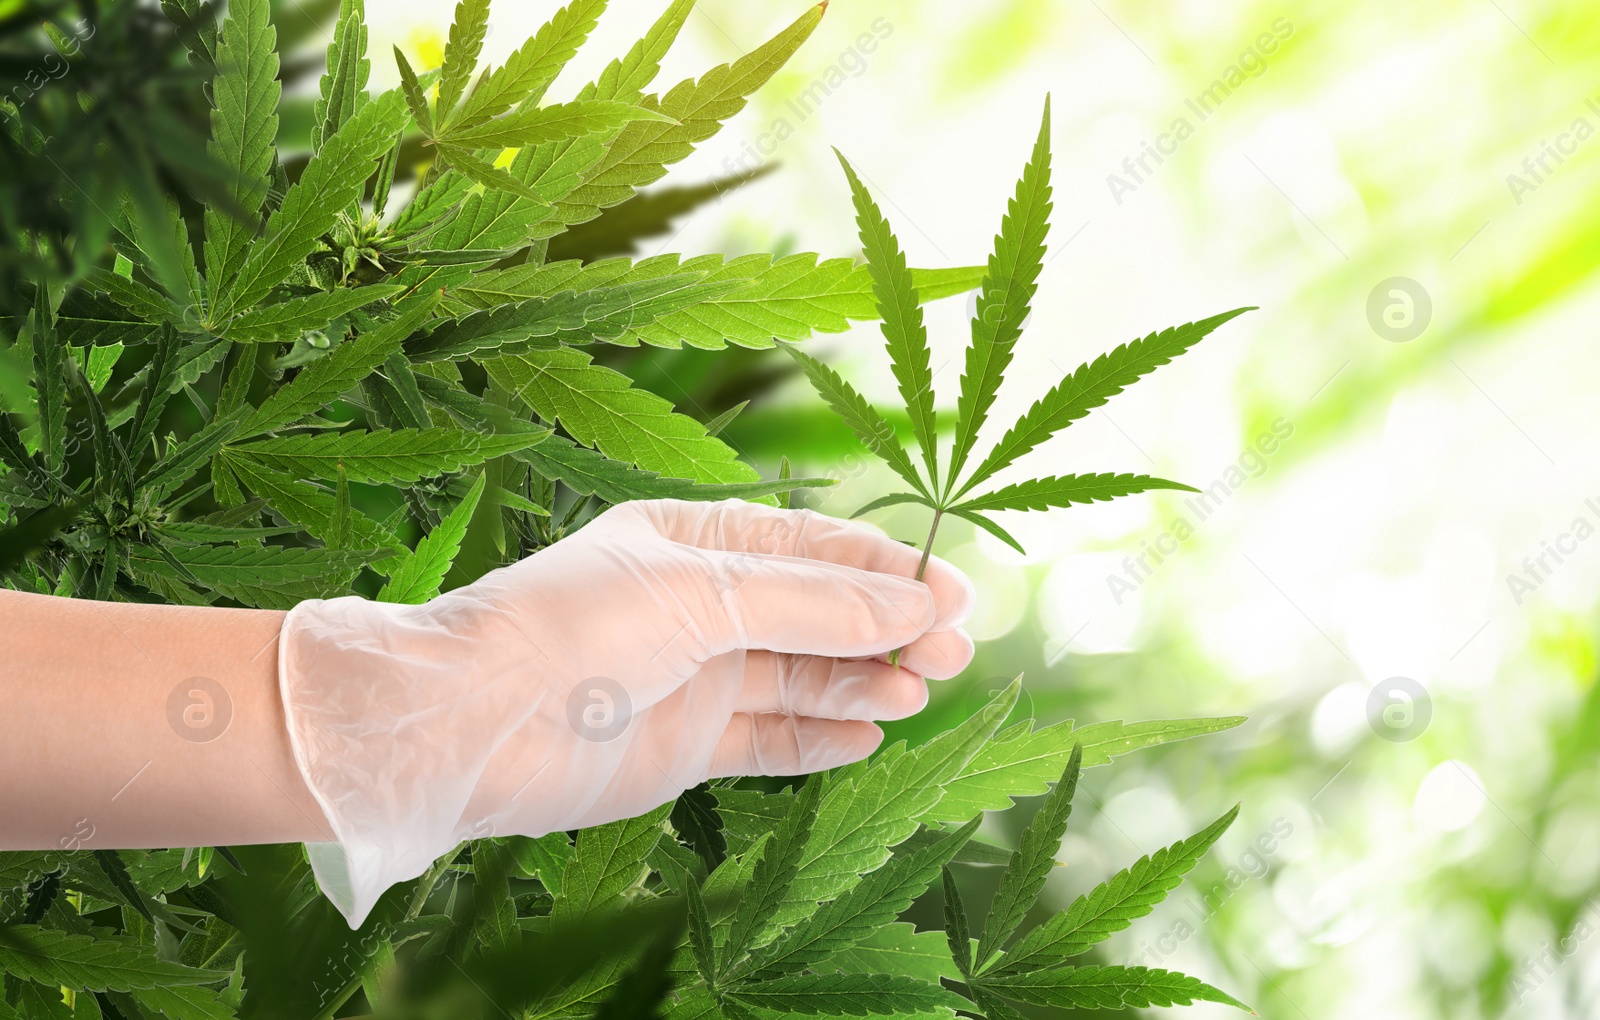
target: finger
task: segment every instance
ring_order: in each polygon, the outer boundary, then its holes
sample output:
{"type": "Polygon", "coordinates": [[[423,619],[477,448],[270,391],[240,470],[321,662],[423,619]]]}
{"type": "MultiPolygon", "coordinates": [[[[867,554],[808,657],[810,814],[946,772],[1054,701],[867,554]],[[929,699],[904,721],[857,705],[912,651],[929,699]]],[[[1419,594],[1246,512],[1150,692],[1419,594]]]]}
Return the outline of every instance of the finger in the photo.
{"type": "Polygon", "coordinates": [[[897,720],[913,715],[925,706],[929,696],[926,682],[914,673],[875,659],[848,659],[754,651],[746,656],[744,685],[736,710],[745,713],[771,712],[836,720],[897,720]]]}
{"type": "MultiPolygon", "coordinates": [[[[808,510],[787,510],[733,499],[712,503],[671,500],[656,500],[633,504],[665,537],[680,543],[714,551],[800,557],[834,563],[860,570],[916,578],[921,557],[920,550],[894,540],[869,524],[827,517],[808,510]]],[[[963,572],[940,558],[930,557],[922,579],[933,592],[938,611],[935,624],[940,630],[962,626],[972,612],[975,590],[963,572]]]]}
{"type": "Polygon", "coordinates": [[[700,619],[708,652],[717,654],[742,648],[841,657],[873,656],[916,640],[933,625],[937,612],[931,592],[922,584],[893,575],[873,573],[825,562],[754,554],[704,553],[708,584],[700,619]]]}
{"type": "Polygon", "coordinates": [[[744,714],[733,716],[722,736],[712,760],[708,778],[753,775],[789,776],[806,774],[840,766],[865,758],[877,748],[883,739],[883,732],[871,722],[827,720],[773,713],[744,714]]]}
{"type": "Polygon", "coordinates": [[[960,674],[970,663],[974,654],[974,643],[966,631],[958,630],[931,630],[904,648],[898,662],[905,669],[930,680],[948,680],[960,674]]]}

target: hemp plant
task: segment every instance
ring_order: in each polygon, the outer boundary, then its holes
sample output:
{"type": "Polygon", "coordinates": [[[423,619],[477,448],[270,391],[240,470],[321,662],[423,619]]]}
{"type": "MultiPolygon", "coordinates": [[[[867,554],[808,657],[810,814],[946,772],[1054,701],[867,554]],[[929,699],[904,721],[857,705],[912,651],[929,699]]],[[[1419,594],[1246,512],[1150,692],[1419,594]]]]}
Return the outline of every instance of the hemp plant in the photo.
{"type": "MultiPolygon", "coordinates": [[[[97,190],[101,229],[0,223],[32,265],[80,265],[71,275],[35,272],[0,325],[0,371],[24,365],[22,384],[0,390],[0,582],[14,589],[99,600],[283,608],[307,598],[355,594],[413,604],[560,540],[607,506],[637,498],[765,499],[830,480],[762,476],[718,435],[732,414],[703,423],[596,358],[603,349],[693,348],[712,361],[731,345],[765,350],[881,316],[927,471],[920,476],[884,419],[823,365],[792,349],[858,432],[913,488],[870,504],[914,501],[1001,532],[986,512],[1075,502],[1172,484],[1134,476],[1067,476],[968,494],[1044,438],[1224,321],[1226,316],[1139,341],[1081,370],[1045,399],[958,485],[1015,343],[1038,274],[1049,202],[1046,131],[988,266],[908,270],[891,232],[852,173],[869,263],[810,255],[574,257],[572,251],[644,235],[661,216],[635,199],[743,107],[816,29],[824,3],[739,59],[657,93],[649,90],[694,1],[674,0],[638,43],[565,103],[545,103],[545,93],[594,28],[607,0],[572,0],[497,68],[476,70],[489,19],[488,0],[460,0],[440,68],[414,69],[399,55],[400,88],[371,96],[363,0],[339,1],[319,90],[291,115],[270,0],[229,1],[166,0],[142,15],[171,19],[209,102],[210,161],[227,169],[213,195],[97,190]],[[940,474],[921,301],[966,292],[983,283],[949,472],[940,474]],[[405,169],[429,162],[411,189],[405,169]]],[[[0,852],[0,1020],[426,1017],[766,1019],[778,1014],[1016,1018],[1009,1001],[1071,1007],[1237,1001],[1193,976],[1076,962],[1160,903],[1222,834],[1238,810],[1126,869],[1035,928],[1020,930],[1055,860],[1080,771],[1113,757],[1238,726],[1233,718],[1005,724],[1021,693],[1016,681],[970,718],[916,748],[895,742],[867,760],[778,789],[740,779],[703,785],[635,819],[534,838],[485,830],[386,894],[354,933],[318,890],[302,845],[87,850],[92,824],[49,851],[0,852]],[[1000,887],[974,946],[954,876],[963,867],[1002,867],[1000,887]],[[976,838],[981,816],[1047,794],[1015,851],[976,838]],[[919,931],[901,915],[943,881],[949,932],[919,931]]],[[[0,116],[6,151],[46,176],[55,158],[36,124],[0,116]]]]}
{"type": "Polygon", "coordinates": [[[945,515],[971,522],[1020,552],[1022,545],[989,516],[997,510],[1040,510],[1114,498],[1157,489],[1198,491],[1182,483],[1131,473],[1074,474],[1027,479],[988,489],[986,484],[1025,455],[1145,375],[1183,353],[1220,326],[1251,308],[1241,308],[1155,333],[1123,345],[1072,372],[1025,412],[971,469],[967,469],[1029,315],[1043,263],[1051,209],[1050,103],[1047,97],[1038,138],[1001,225],[977,301],[957,405],[953,443],[942,471],[928,338],[919,289],[888,221],[844,155],[839,155],[850,188],[891,367],[921,457],[916,464],[889,421],[833,369],[793,346],[785,345],[822,396],[867,449],[887,464],[911,489],[878,497],[857,510],[853,517],[895,504],[918,504],[934,511],[917,576],[920,580],[945,515]]]}

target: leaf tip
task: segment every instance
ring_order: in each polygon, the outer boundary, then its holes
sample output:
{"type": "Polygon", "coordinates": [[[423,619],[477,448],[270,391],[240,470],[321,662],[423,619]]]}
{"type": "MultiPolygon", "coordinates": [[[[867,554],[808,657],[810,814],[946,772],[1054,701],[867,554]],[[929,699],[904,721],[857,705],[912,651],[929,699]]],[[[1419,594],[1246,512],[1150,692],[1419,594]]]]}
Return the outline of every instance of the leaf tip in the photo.
{"type": "Polygon", "coordinates": [[[984,722],[998,726],[1008,716],[1015,706],[1020,694],[1023,677],[1019,674],[1005,689],[997,694],[983,709],[984,722]]]}

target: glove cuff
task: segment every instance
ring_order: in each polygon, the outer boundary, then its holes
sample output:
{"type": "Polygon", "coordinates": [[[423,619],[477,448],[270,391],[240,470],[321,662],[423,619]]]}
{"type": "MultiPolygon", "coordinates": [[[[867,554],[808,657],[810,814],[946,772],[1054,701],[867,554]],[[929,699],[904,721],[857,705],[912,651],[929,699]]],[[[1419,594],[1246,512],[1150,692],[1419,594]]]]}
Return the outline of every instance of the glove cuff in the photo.
{"type": "Polygon", "coordinates": [[[354,929],[360,926],[382,894],[393,885],[416,877],[460,842],[459,821],[492,748],[481,743],[463,748],[438,746],[439,716],[455,712],[452,661],[459,669],[460,639],[431,619],[424,606],[395,605],[348,597],[300,602],[286,615],[279,638],[279,683],[291,747],[301,775],[326,816],[336,842],[307,844],[308,857],[320,887],[354,929]]]}

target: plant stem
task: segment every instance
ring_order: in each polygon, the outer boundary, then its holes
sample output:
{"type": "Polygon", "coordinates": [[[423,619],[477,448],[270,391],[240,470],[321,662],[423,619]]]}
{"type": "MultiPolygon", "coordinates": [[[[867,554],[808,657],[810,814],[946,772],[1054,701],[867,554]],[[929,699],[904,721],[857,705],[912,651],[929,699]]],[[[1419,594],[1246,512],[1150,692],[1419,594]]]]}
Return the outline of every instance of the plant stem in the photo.
{"type": "Polygon", "coordinates": [[[335,996],[326,1009],[318,1014],[316,1020],[331,1020],[339,1008],[345,1004],[362,985],[361,975],[357,975],[335,996]]]}
{"type": "MultiPolygon", "coordinates": [[[[914,580],[922,581],[929,561],[936,536],[944,511],[936,508],[914,580]]],[[[901,653],[904,649],[900,647],[889,654],[888,661],[890,665],[898,666],[901,653]]]]}
{"type": "Polygon", "coordinates": [[[943,509],[936,509],[932,521],[929,533],[927,537],[917,571],[914,579],[920,582],[923,578],[929,561],[937,532],[944,512],[943,509]]]}
{"type": "MultiPolygon", "coordinates": [[[[434,887],[460,854],[462,847],[458,846],[454,851],[439,858],[420,878],[403,918],[412,921],[419,915],[434,887]]],[[[362,976],[371,961],[367,960],[352,978],[316,1016],[315,1020],[332,1020],[335,1014],[362,986],[362,976]]]]}

